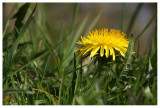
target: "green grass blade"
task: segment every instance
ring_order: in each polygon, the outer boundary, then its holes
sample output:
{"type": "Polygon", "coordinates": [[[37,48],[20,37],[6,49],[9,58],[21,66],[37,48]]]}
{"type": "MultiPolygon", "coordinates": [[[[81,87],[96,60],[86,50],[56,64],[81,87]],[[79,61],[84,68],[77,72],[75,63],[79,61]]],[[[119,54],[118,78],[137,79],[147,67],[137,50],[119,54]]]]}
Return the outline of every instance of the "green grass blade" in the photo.
{"type": "Polygon", "coordinates": [[[97,103],[95,103],[97,98],[100,96],[104,95],[104,91],[96,92],[97,91],[91,91],[93,92],[88,95],[88,96],[85,94],[81,96],[77,97],[76,98],[76,102],[80,105],[97,105],[97,103]]]}
{"type": "MultiPolygon", "coordinates": [[[[78,95],[78,91],[80,86],[82,74],[82,61],[81,64],[81,69],[77,72],[77,76],[76,81],[74,92],[74,98],[72,104],[75,104],[75,96],[78,95]]],[[[76,71],[77,70],[76,65],[74,71],[76,71]]],[[[75,52],[74,55],[75,57],[75,52]]]]}
{"type": "Polygon", "coordinates": [[[153,20],[157,15],[156,12],[152,17],[148,23],[139,35],[135,38],[135,42],[138,40],[147,29],[149,27],[153,20]]]}
{"type": "Polygon", "coordinates": [[[75,92],[75,90],[76,86],[75,88],[76,82],[76,77],[77,79],[76,70],[76,56],[74,52],[74,71],[72,75],[73,75],[72,78],[72,88],[73,92],[72,90],[72,96],[74,96],[75,92]]]}
{"type": "Polygon", "coordinates": [[[83,69],[82,61],[82,57],[80,61],[81,62],[80,73],[79,78],[80,76],[80,87],[81,87],[82,75],[83,71],[82,67],[83,69]]]}
{"type": "Polygon", "coordinates": [[[136,94],[138,89],[140,86],[140,82],[142,74],[141,73],[142,69],[141,69],[137,71],[136,75],[137,73],[136,77],[137,75],[137,77],[136,81],[135,81],[133,89],[133,93],[136,94]]]}
{"type": "Polygon", "coordinates": [[[7,89],[3,90],[3,92],[6,96],[6,94],[17,93],[21,93],[32,94],[30,95],[34,94],[34,92],[22,89],[7,89]]]}
{"type": "Polygon", "coordinates": [[[76,43],[76,42],[80,36],[81,32],[82,32],[85,25],[88,19],[91,12],[91,10],[90,10],[85,17],[82,22],[78,29],[78,30],[75,35],[71,43],[68,51],[66,52],[68,52],[67,56],[67,58],[69,54],[70,56],[70,51],[71,53],[73,49],[76,43]]]}
{"type": "Polygon", "coordinates": [[[68,38],[69,38],[68,42],[69,40],[69,44],[70,44],[73,33],[73,32],[75,28],[78,14],[79,6],[78,2],[77,4],[76,2],[74,9],[73,19],[72,22],[73,20],[71,28],[71,32],[68,38]]]}
{"type": "Polygon", "coordinates": [[[39,9],[38,11],[40,12],[37,20],[38,20],[38,23],[40,23],[42,30],[44,34],[47,32],[46,29],[46,15],[45,8],[43,3],[40,3],[39,6],[38,10],[39,9]]]}
{"type": "MultiPolygon", "coordinates": [[[[82,22],[77,32],[76,33],[74,38],[72,42],[71,41],[71,46],[70,51],[72,51],[76,43],[76,42],[80,36],[80,35],[83,30],[83,28],[84,28],[87,21],[91,12],[91,10],[89,10],[89,11],[82,22]]],[[[96,19],[97,19],[97,18],[96,17],[96,19]]]]}
{"type": "Polygon", "coordinates": [[[44,68],[44,71],[41,77],[42,77],[41,81],[40,82],[40,86],[41,86],[45,75],[47,70],[50,58],[51,54],[49,54],[46,64],[44,68]]]}
{"type": "Polygon", "coordinates": [[[75,37],[74,37],[72,42],[71,43],[70,50],[71,52],[76,42],[80,36],[81,33],[87,21],[90,14],[89,12],[82,22],[78,30],[75,35],[75,37]]]}
{"type": "MultiPolygon", "coordinates": [[[[81,33],[82,33],[83,29],[84,28],[86,23],[88,19],[90,14],[93,7],[91,7],[91,8],[83,20],[81,24],[78,29],[78,30],[75,35],[72,41],[70,47],[69,45],[69,50],[67,50],[66,56],[64,58],[64,64],[66,64],[66,62],[70,61],[71,57],[71,56],[69,58],[69,55],[72,55],[73,54],[73,50],[76,44],[76,42],[79,38],[81,33]]],[[[94,26],[95,24],[98,20],[100,16],[98,15],[95,19],[91,25],[94,26]]],[[[90,27],[88,30],[89,32],[90,27]]],[[[100,14],[102,14],[101,11],[100,14]]]]}
{"type": "MultiPolygon", "coordinates": [[[[62,78],[63,73],[62,75],[61,71],[61,66],[58,61],[58,59],[55,55],[53,51],[46,41],[47,40],[43,40],[46,45],[48,48],[53,57],[55,63],[58,69],[59,74],[62,78]]],[[[60,43],[62,43],[61,41],[60,43]]]]}
{"type": "Polygon", "coordinates": [[[138,46],[136,54],[137,52],[137,59],[139,56],[140,51],[139,53],[140,50],[140,42],[138,40],[138,46]]]}
{"type": "Polygon", "coordinates": [[[125,31],[124,30],[124,22],[125,10],[125,2],[124,4],[123,2],[122,7],[121,20],[121,32],[125,31]]]}
{"type": "Polygon", "coordinates": [[[127,34],[128,36],[134,24],[136,18],[143,5],[143,3],[139,3],[130,21],[127,31],[127,34]]]}
{"type": "Polygon", "coordinates": [[[124,101],[122,101],[122,94],[120,82],[119,80],[121,79],[117,76],[116,70],[117,66],[115,63],[112,67],[113,68],[110,68],[113,73],[115,78],[116,78],[116,83],[119,89],[120,89],[117,93],[117,104],[121,104],[119,103],[124,101]]]}
{"type": "Polygon", "coordinates": [[[92,30],[100,18],[101,16],[104,11],[103,9],[102,12],[101,10],[97,16],[96,14],[96,16],[90,25],[90,26],[87,30],[84,36],[87,36],[90,30],[91,31],[92,30]]]}
{"type": "Polygon", "coordinates": [[[7,31],[7,27],[8,28],[11,17],[16,8],[17,4],[18,3],[16,3],[11,10],[10,14],[9,12],[9,17],[7,19],[6,24],[5,22],[3,29],[4,27],[3,34],[3,40],[5,37],[5,35],[7,31]]]}
{"type": "MultiPolygon", "coordinates": [[[[62,53],[63,49],[63,43],[59,46],[58,51],[58,55],[60,59],[61,62],[62,58],[63,54],[62,56],[63,52],[62,53]]],[[[59,42],[62,42],[63,40],[63,22],[61,25],[61,30],[59,38],[59,42]]]]}
{"type": "MultiPolygon", "coordinates": [[[[42,88],[42,90],[40,89],[33,89],[36,91],[42,92],[43,93],[47,96],[49,100],[53,102],[52,104],[55,105],[57,105],[57,103],[55,99],[56,99],[53,95],[48,92],[44,91],[46,90],[42,88]]],[[[47,103],[48,103],[48,102],[47,101],[47,103]]]]}
{"type": "Polygon", "coordinates": [[[74,104],[74,94],[76,82],[76,77],[77,79],[76,73],[77,69],[76,68],[76,57],[74,52],[74,59],[73,57],[74,60],[73,69],[69,82],[67,86],[68,86],[67,89],[67,94],[66,94],[68,99],[67,100],[69,103],[74,104]]]}
{"type": "Polygon", "coordinates": [[[61,70],[61,66],[58,62],[58,60],[50,47],[44,39],[44,41],[45,43],[53,57],[55,63],[58,69],[59,74],[62,80],[61,79],[60,89],[59,87],[59,92],[58,105],[62,104],[61,103],[62,96],[61,98],[62,93],[63,83],[64,75],[62,71],[61,70]]]}
{"type": "Polygon", "coordinates": [[[23,19],[24,19],[27,12],[29,8],[30,4],[31,3],[25,3],[24,5],[20,7],[18,11],[13,17],[14,18],[16,18],[15,26],[16,26],[19,31],[20,29],[23,25],[23,19]]]}
{"type": "Polygon", "coordinates": [[[151,61],[154,68],[157,68],[157,18],[156,20],[155,29],[154,42],[153,55],[151,61]]]}
{"type": "Polygon", "coordinates": [[[21,31],[18,37],[13,45],[9,54],[9,58],[8,61],[9,59],[9,64],[11,64],[10,61],[11,63],[15,50],[16,52],[17,47],[20,42],[20,41],[22,38],[26,30],[32,19],[32,17],[36,9],[37,5],[37,3],[33,10],[28,19],[21,31]]]}
{"type": "Polygon", "coordinates": [[[127,69],[127,65],[131,63],[132,59],[133,52],[134,46],[134,41],[133,34],[131,34],[129,41],[129,45],[127,51],[125,55],[125,59],[124,66],[120,74],[121,75],[123,75],[126,69],[127,69]]]}
{"type": "Polygon", "coordinates": [[[156,51],[157,47],[157,17],[156,19],[155,25],[155,29],[154,42],[154,48],[156,51]]]}
{"type": "MultiPolygon", "coordinates": [[[[31,60],[32,61],[30,61],[24,65],[12,72],[14,74],[18,72],[29,65],[34,61],[39,58],[43,57],[44,56],[48,53],[49,53],[49,52],[45,50],[35,55],[31,60]]],[[[4,74],[4,77],[9,77],[13,74],[4,74]]]]}
{"type": "MultiPolygon", "coordinates": [[[[14,74],[18,72],[29,65],[34,61],[37,59],[42,57],[49,53],[49,50],[44,50],[38,53],[27,63],[14,71],[13,70],[13,74],[14,74]]],[[[12,75],[12,74],[4,74],[3,73],[4,77],[8,77],[12,75]]],[[[52,48],[53,49],[59,45],[61,43],[59,43],[52,48]]]]}

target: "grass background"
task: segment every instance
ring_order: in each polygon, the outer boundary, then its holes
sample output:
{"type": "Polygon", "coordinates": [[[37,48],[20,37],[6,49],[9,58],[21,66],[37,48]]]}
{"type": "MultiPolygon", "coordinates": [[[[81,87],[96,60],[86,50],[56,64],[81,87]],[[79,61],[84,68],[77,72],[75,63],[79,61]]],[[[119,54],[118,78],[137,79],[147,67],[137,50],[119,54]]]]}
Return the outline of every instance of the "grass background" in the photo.
{"type": "Polygon", "coordinates": [[[91,15],[95,12],[93,10],[96,4],[91,5],[86,14],[81,20],[80,22],[78,21],[79,9],[82,4],[72,4],[74,8],[72,9],[72,21],[69,26],[66,27],[65,21],[51,20],[56,23],[59,22],[60,26],[55,29],[55,33],[52,32],[55,25],[52,28],[47,22],[45,7],[45,4],[32,4],[28,3],[20,5],[15,3],[9,15],[3,25],[3,99],[3,105],[156,105],[157,103],[157,18],[156,11],[150,18],[140,32],[131,34],[132,29],[134,24],[136,24],[136,16],[138,15],[144,4],[137,4],[127,26],[125,24],[125,20],[126,4],[122,4],[121,9],[121,13],[119,17],[120,21],[117,29],[127,33],[130,41],[125,58],[118,56],[116,61],[104,61],[105,65],[101,65],[97,61],[94,65],[94,59],[90,61],[90,58],[79,58],[75,56],[75,50],[77,47],[76,43],[81,35],[86,36],[88,32],[94,28],[106,10],[101,10],[90,20],[91,15]],[[140,38],[148,29],[154,22],[153,35],[148,42],[148,47],[142,55],[140,51],[145,48],[140,47],[141,41],[139,41],[140,38]],[[13,28],[12,32],[8,30],[11,24],[13,28]],[[15,24],[10,23],[14,19],[15,24]],[[89,20],[90,24],[86,24],[89,20]],[[135,44],[137,45],[135,50],[135,44]],[[133,52],[137,52],[134,55],[133,52]]]}

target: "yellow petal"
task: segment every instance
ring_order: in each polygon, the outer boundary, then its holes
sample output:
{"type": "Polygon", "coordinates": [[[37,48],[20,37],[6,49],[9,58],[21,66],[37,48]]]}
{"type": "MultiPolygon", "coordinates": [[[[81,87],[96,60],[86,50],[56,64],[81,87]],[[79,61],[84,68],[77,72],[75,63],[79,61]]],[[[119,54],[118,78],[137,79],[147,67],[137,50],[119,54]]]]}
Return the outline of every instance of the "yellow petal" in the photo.
{"type": "Polygon", "coordinates": [[[106,46],[104,46],[105,52],[106,50],[105,55],[107,59],[109,55],[109,48],[106,46]]]}
{"type": "Polygon", "coordinates": [[[83,55],[84,51],[81,51],[77,53],[78,58],[79,57],[83,55]]]}
{"type": "Polygon", "coordinates": [[[77,44],[84,44],[80,41],[78,41],[77,44]]]}
{"type": "Polygon", "coordinates": [[[125,54],[123,49],[119,47],[114,46],[115,49],[120,52],[120,53],[124,58],[125,56],[125,54]]]}
{"type": "Polygon", "coordinates": [[[124,58],[125,56],[125,55],[121,50],[120,53],[124,58]]]}
{"type": "Polygon", "coordinates": [[[100,51],[100,56],[102,57],[104,54],[104,47],[102,45],[100,51]]]}
{"type": "Polygon", "coordinates": [[[114,56],[113,57],[113,62],[115,59],[115,52],[113,48],[111,46],[110,51],[110,55],[114,56]]]}
{"type": "Polygon", "coordinates": [[[74,51],[76,51],[80,50],[80,48],[78,48],[74,51]]]}
{"type": "Polygon", "coordinates": [[[92,58],[96,53],[99,49],[101,47],[94,47],[91,52],[90,57],[92,58]]]}
{"type": "Polygon", "coordinates": [[[111,48],[109,47],[110,54],[111,56],[113,52],[111,48]]]}
{"type": "Polygon", "coordinates": [[[113,55],[112,53],[113,57],[113,61],[115,61],[115,52],[113,48],[112,47],[113,51],[113,55]]]}
{"type": "Polygon", "coordinates": [[[83,54],[84,55],[88,52],[93,49],[93,46],[88,48],[87,49],[83,54]]]}

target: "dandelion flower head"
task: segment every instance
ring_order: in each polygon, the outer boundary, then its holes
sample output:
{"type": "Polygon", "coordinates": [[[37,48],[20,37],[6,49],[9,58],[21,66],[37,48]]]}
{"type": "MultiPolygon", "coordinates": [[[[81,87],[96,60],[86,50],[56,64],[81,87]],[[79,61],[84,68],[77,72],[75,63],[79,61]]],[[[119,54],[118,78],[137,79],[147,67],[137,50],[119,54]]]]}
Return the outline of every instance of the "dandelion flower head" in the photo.
{"type": "Polygon", "coordinates": [[[88,32],[90,33],[85,37],[80,36],[82,41],[78,41],[77,44],[83,45],[83,47],[76,50],[79,51],[78,56],[80,56],[84,55],[88,52],[90,52],[90,56],[91,58],[95,56],[97,52],[98,54],[99,52],[100,57],[103,57],[105,55],[107,59],[110,56],[112,56],[114,62],[115,58],[115,51],[119,52],[123,57],[125,57],[125,53],[126,53],[129,42],[130,41],[126,38],[126,34],[122,32],[118,31],[120,30],[110,29],[110,31],[107,31],[109,30],[105,28],[100,30],[96,30],[98,29],[92,30],[92,32],[88,32]]]}

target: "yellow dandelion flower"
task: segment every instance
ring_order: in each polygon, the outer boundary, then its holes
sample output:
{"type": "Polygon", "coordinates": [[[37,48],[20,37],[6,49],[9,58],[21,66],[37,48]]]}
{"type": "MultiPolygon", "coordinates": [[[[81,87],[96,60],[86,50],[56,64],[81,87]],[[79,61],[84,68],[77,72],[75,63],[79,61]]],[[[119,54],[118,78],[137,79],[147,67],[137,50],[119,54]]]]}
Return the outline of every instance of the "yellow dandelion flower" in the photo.
{"type": "Polygon", "coordinates": [[[89,32],[88,36],[87,37],[83,37],[81,36],[82,41],[78,41],[77,44],[79,44],[83,45],[83,47],[76,50],[79,51],[79,56],[84,55],[88,52],[90,52],[90,56],[91,58],[96,55],[95,54],[99,52],[99,54],[102,58],[105,55],[107,59],[111,54],[113,58],[113,62],[115,59],[115,51],[121,52],[119,53],[124,57],[125,57],[125,53],[126,53],[129,42],[130,41],[126,38],[126,34],[122,32],[118,31],[120,30],[110,29],[110,31],[108,31],[108,29],[104,28],[106,29],[97,30],[97,29],[91,31],[93,32],[89,32]]]}

